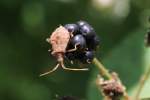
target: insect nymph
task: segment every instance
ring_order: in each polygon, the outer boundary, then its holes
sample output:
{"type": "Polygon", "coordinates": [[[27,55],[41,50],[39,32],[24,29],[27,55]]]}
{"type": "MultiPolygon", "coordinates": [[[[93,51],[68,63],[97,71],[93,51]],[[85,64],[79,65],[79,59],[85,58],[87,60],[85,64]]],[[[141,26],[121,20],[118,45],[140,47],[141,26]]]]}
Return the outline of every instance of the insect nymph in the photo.
{"type": "Polygon", "coordinates": [[[73,35],[71,32],[67,32],[69,31],[62,26],[60,26],[57,28],[56,29],[51,35],[50,38],[47,38],[47,42],[52,45],[52,50],[51,54],[55,57],[56,57],[58,64],[51,70],[47,72],[40,75],[41,76],[45,76],[43,75],[49,74],[55,71],[55,69],[56,71],[58,67],[61,67],[66,70],[81,71],[79,70],[84,71],[88,70],[88,68],[77,69],[75,68],[69,68],[65,67],[64,62],[64,56],[66,52],[71,52],[76,50],[76,46],[78,45],[75,45],[75,48],[70,50],[66,50],[68,44],[70,40],[73,35]]]}

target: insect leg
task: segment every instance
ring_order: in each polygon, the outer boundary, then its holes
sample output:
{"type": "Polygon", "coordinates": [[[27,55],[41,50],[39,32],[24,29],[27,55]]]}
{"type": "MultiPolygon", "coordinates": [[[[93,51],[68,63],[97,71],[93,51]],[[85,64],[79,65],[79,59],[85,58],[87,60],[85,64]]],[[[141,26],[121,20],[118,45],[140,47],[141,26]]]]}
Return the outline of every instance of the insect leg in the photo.
{"type": "Polygon", "coordinates": [[[90,64],[91,62],[89,59],[85,60],[88,61],[86,62],[90,64]]]}
{"type": "Polygon", "coordinates": [[[49,49],[48,52],[51,52],[53,50],[49,49]]]}
{"type": "Polygon", "coordinates": [[[61,67],[66,70],[79,71],[86,71],[90,69],[86,68],[78,69],[74,68],[70,68],[64,67],[66,66],[62,63],[64,62],[61,62],[61,67]]]}
{"type": "Polygon", "coordinates": [[[72,31],[70,34],[71,39],[73,36],[74,36],[72,31]]]}
{"type": "Polygon", "coordinates": [[[66,51],[68,52],[72,52],[77,50],[77,46],[81,44],[75,44],[75,48],[68,50],[66,51]]]}
{"type": "Polygon", "coordinates": [[[57,71],[57,67],[58,68],[60,64],[57,64],[53,69],[49,71],[39,75],[42,76],[43,76],[51,73],[55,71],[56,69],[57,71]]]}
{"type": "Polygon", "coordinates": [[[73,64],[74,63],[71,59],[70,63],[73,64]]]}

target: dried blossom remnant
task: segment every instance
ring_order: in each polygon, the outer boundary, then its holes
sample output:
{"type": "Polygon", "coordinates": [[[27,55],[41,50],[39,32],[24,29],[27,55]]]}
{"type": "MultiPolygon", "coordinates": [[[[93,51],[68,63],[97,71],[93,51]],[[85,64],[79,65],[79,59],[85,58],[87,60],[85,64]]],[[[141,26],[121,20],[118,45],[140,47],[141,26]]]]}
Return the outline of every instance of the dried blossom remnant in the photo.
{"type": "Polygon", "coordinates": [[[103,88],[103,93],[107,96],[113,99],[113,98],[117,98],[123,95],[123,90],[121,85],[119,84],[114,80],[107,80],[109,81],[105,81],[101,84],[102,90],[103,88]]]}
{"type": "Polygon", "coordinates": [[[104,80],[102,77],[98,77],[97,80],[97,84],[102,93],[107,99],[108,100],[120,100],[120,97],[124,95],[125,88],[121,83],[119,79],[118,79],[116,75],[112,75],[112,79],[108,80],[104,80]]]}

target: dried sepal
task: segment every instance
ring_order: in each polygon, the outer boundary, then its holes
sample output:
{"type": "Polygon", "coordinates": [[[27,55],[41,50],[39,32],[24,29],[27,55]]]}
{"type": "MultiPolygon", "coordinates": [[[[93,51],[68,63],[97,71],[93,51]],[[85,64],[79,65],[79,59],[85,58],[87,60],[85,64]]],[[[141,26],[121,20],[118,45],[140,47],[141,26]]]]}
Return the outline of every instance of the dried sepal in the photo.
{"type": "Polygon", "coordinates": [[[98,87],[102,93],[105,98],[105,100],[120,100],[120,99],[124,94],[125,88],[120,81],[116,73],[112,73],[112,79],[107,80],[103,80],[105,79],[103,78],[99,75],[97,78],[96,83],[98,87]]]}

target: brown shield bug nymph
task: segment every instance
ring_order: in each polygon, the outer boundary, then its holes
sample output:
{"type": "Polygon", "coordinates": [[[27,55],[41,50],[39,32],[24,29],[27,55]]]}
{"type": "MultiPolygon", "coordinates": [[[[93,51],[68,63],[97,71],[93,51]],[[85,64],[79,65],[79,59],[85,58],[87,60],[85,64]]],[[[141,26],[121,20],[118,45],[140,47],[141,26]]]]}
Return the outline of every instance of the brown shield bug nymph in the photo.
{"type": "Polygon", "coordinates": [[[57,28],[56,29],[51,35],[50,38],[46,39],[48,43],[52,45],[52,50],[51,54],[55,57],[56,57],[58,64],[51,70],[47,72],[40,75],[41,76],[43,76],[51,73],[55,71],[59,66],[66,70],[81,71],[85,71],[89,69],[87,68],[80,69],[72,68],[68,68],[64,66],[64,54],[67,52],[71,52],[76,50],[76,46],[75,44],[75,48],[70,50],[66,50],[68,43],[73,35],[71,31],[71,33],[66,29],[62,26],[60,26],[57,28]]]}

